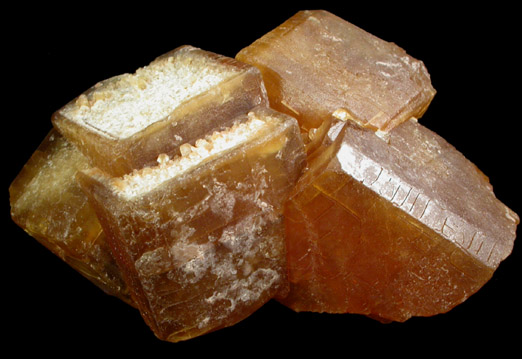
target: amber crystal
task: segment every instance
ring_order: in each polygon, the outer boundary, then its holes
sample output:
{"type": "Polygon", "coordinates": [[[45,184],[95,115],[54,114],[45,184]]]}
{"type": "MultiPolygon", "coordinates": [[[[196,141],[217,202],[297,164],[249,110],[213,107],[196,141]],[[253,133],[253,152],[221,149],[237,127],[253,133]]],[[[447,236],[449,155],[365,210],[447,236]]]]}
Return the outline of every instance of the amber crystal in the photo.
{"type": "MultiPolygon", "coordinates": [[[[397,127],[384,137],[349,120],[343,128],[339,121],[330,131],[325,144],[313,157],[308,172],[300,179],[285,211],[290,289],[290,295],[280,300],[295,311],[308,311],[363,314],[385,321],[403,321],[413,316],[429,316],[447,311],[463,301],[485,284],[503,259],[511,253],[519,217],[496,198],[486,176],[446,141],[412,119],[397,127]]],[[[341,109],[335,113],[343,118],[341,109]]]]}
{"type": "Polygon", "coordinates": [[[122,269],[143,317],[159,338],[171,341],[183,340],[236,323],[246,317],[276,294],[284,292],[286,283],[286,253],[284,235],[283,204],[305,165],[304,147],[299,134],[296,120],[267,108],[258,108],[248,114],[239,117],[230,129],[212,134],[196,142],[195,146],[183,145],[181,149],[182,156],[170,160],[166,155],[159,155],[157,166],[145,168],[122,178],[113,178],[97,169],[84,172],[79,176],[83,187],[90,197],[113,250],[116,260],[122,269]]]}
{"type": "Polygon", "coordinates": [[[256,68],[227,57],[189,46],[183,46],[157,58],[147,66],[139,69],[133,74],[124,74],[100,82],[53,114],[53,124],[67,139],[78,146],[94,165],[113,175],[120,175],[155,163],[158,154],[177,155],[180,144],[189,143],[213,131],[227,127],[232,119],[258,105],[267,105],[267,99],[261,76],[256,68]]]}
{"type": "Polygon", "coordinates": [[[435,93],[428,73],[422,62],[413,58],[397,45],[381,40],[350,23],[326,11],[301,11],[273,30],[239,52],[236,59],[254,65],[260,69],[263,75],[271,106],[275,109],[296,117],[305,131],[319,127],[322,121],[338,108],[344,108],[354,120],[364,125],[385,131],[412,117],[419,118],[425,112],[435,93]]]}
{"type": "MultiPolygon", "coordinates": [[[[55,112],[52,117],[53,128],[9,187],[12,218],[22,229],[102,289],[135,307],[158,338],[176,343],[238,323],[273,298],[296,311],[363,314],[383,322],[404,321],[413,316],[429,316],[448,311],[481,289],[512,250],[519,217],[496,198],[486,176],[446,141],[417,122],[436,94],[425,66],[394,43],[387,42],[324,10],[300,12],[230,58],[186,45],[162,55],[136,71],[99,82],[55,112]]],[[[111,61],[122,47],[103,26],[103,38],[75,34],[74,46],[48,57],[49,81],[66,92],[67,85],[54,75],[98,66],[94,60],[111,61]],[[81,56],[82,66],[75,65],[75,51],[96,56],[81,56]],[[106,41],[112,52],[100,50],[100,40],[106,41]]],[[[274,305],[273,317],[265,318],[266,311],[244,324],[275,336],[285,330],[329,341],[344,332],[333,323],[370,325],[372,340],[376,323],[353,316],[303,316],[318,319],[324,326],[277,322],[294,319],[287,307],[274,305]]],[[[451,46],[442,51],[428,45],[432,53],[444,54],[451,70],[464,69],[473,77],[446,76],[456,89],[455,105],[442,108],[451,127],[481,124],[459,116],[477,103],[474,92],[462,88],[484,82],[488,68],[471,56],[456,62],[460,55],[451,46]]],[[[35,313],[57,313],[45,304],[32,274],[41,267],[22,255],[18,247],[11,269],[29,268],[27,279],[12,275],[18,285],[10,296],[21,302],[14,311],[15,332],[26,333],[35,323],[35,313]]],[[[126,337],[122,349],[136,332],[108,308],[101,308],[85,296],[80,299],[92,309],[94,330],[85,322],[86,312],[69,311],[65,303],[75,308],[81,301],[55,301],[52,294],[50,300],[97,340],[126,337]],[[101,335],[99,317],[103,327],[111,335],[101,335]]],[[[27,57],[29,81],[22,81],[22,106],[7,106],[21,110],[16,118],[42,118],[25,112],[28,98],[39,113],[51,102],[37,90],[27,94],[28,85],[43,77],[34,64],[34,47],[26,46],[31,56],[15,56],[16,62],[27,57]]],[[[418,322],[431,327],[430,333],[418,331],[428,339],[440,328],[430,320],[415,320],[399,329],[419,327],[418,322]]],[[[133,50],[145,27],[141,25],[135,34],[125,33],[133,50]]],[[[246,29],[238,21],[221,22],[235,34],[246,29]]],[[[506,141],[505,126],[486,124],[506,141]]],[[[489,326],[483,312],[471,310],[473,317],[489,326]]],[[[194,29],[208,30],[198,14],[194,29]]],[[[417,15],[405,35],[422,23],[417,15]]],[[[479,141],[490,149],[493,135],[479,141]]],[[[449,314],[434,322],[441,323],[456,317],[449,314]]],[[[74,293],[73,286],[63,283],[63,291],[74,293]]],[[[494,117],[499,119],[499,106],[491,106],[494,117]]],[[[25,138],[28,132],[19,128],[13,132],[25,138]]],[[[497,304],[485,311],[496,316],[497,304]]],[[[72,339],[86,337],[74,329],[72,339]]],[[[160,34],[154,25],[151,40],[160,34]]],[[[394,18],[383,27],[403,21],[394,18]]],[[[496,297],[504,305],[503,293],[496,297]]]]}
{"type": "Polygon", "coordinates": [[[118,297],[131,304],[130,294],[118,268],[112,257],[100,224],[85,195],[75,180],[76,173],[89,167],[87,159],[73,146],[54,130],[51,131],[34,153],[9,187],[12,219],[29,234],[107,293],[118,297]]]}

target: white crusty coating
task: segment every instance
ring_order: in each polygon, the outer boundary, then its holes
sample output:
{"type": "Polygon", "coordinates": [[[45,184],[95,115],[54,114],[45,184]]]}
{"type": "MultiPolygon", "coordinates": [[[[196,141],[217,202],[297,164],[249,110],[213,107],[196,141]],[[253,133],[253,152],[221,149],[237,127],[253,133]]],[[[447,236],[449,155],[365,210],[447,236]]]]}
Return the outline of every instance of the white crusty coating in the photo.
{"type": "Polygon", "coordinates": [[[184,102],[206,91],[237,74],[240,70],[232,66],[227,66],[198,52],[192,51],[175,52],[172,56],[161,57],[145,67],[139,69],[133,74],[124,74],[104,81],[96,85],[89,91],[81,95],[74,101],[65,106],[61,111],[62,115],[70,120],[104,135],[117,138],[128,138],[152,124],[164,119],[184,102]]]}
{"type": "Polygon", "coordinates": [[[111,179],[111,184],[114,191],[126,199],[130,199],[148,192],[156,188],[164,182],[181,174],[208,159],[235,147],[247,142],[258,135],[259,131],[265,128],[270,121],[271,117],[267,117],[262,119],[254,116],[250,116],[249,120],[241,123],[237,123],[227,130],[220,132],[216,132],[204,139],[197,140],[194,146],[187,144],[182,145],[181,151],[182,156],[167,161],[165,155],[160,155],[158,166],[145,168],[134,172],[121,178],[115,178],[111,179]]]}

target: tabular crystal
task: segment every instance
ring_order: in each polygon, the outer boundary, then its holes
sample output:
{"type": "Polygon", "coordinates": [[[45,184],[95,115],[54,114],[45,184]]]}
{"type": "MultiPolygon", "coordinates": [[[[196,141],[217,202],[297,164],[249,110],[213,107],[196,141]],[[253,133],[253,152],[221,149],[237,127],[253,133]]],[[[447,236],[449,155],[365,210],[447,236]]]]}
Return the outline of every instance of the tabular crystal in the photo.
{"type": "Polygon", "coordinates": [[[496,198],[486,177],[458,151],[437,135],[411,119],[397,127],[384,138],[349,121],[340,132],[340,123],[333,127],[325,141],[330,143],[313,156],[308,172],[300,180],[285,212],[290,290],[290,295],[280,300],[295,311],[309,311],[364,314],[383,321],[403,321],[413,316],[428,316],[448,311],[474,293],[488,281],[501,261],[511,253],[519,217],[496,198]]]}
{"type": "Polygon", "coordinates": [[[182,156],[171,160],[161,154],[158,159],[159,166],[146,168],[121,178],[112,178],[98,170],[85,171],[79,178],[90,197],[120,266],[144,318],[159,338],[171,341],[184,340],[234,323],[246,317],[276,294],[286,290],[286,254],[284,238],[283,204],[305,164],[304,148],[295,119],[266,108],[259,108],[239,118],[231,128],[223,132],[215,133],[195,142],[195,146],[181,146],[182,156]]]}
{"type": "Polygon", "coordinates": [[[75,180],[76,173],[89,167],[87,159],[72,145],[52,129],[9,187],[12,219],[29,234],[55,254],[109,294],[115,295],[128,303],[132,303],[127,287],[105,241],[105,236],[94,212],[88,202],[87,197],[75,180]]]}
{"type": "Polygon", "coordinates": [[[385,131],[389,130],[412,117],[419,118],[425,112],[435,93],[428,73],[422,62],[413,58],[398,46],[380,39],[326,11],[301,11],[276,28],[236,54],[238,60],[251,64],[259,68],[262,72],[271,105],[274,109],[295,116],[305,131],[319,127],[324,119],[329,118],[332,112],[339,108],[344,108],[354,120],[366,126],[385,131]]]}
{"type": "Polygon", "coordinates": [[[53,114],[53,124],[67,139],[78,146],[94,165],[113,175],[118,176],[155,163],[158,154],[177,155],[180,144],[190,143],[212,131],[226,128],[233,118],[248,111],[255,106],[268,104],[260,72],[256,68],[229,58],[189,46],[183,46],[159,57],[147,66],[137,70],[135,74],[125,74],[100,82],[53,114]]]}
{"type": "Polygon", "coordinates": [[[396,45],[378,38],[326,11],[302,11],[237,54],[236,60],[186,45],[175,49],[132,74],[125,74],[100,82],[57,111],[51,120],[55,126],[10,186],[11,214],[16,223],[98,286],[138,308],[158,338],[175,342],[238,323],[274,296],[293,310],[364,314],[385,322],[444,313],[480,289],[512,249],[519,217],[496,198],[486,176],[446,141],[417,123],[436,94],[425,66],[396,45]]]}

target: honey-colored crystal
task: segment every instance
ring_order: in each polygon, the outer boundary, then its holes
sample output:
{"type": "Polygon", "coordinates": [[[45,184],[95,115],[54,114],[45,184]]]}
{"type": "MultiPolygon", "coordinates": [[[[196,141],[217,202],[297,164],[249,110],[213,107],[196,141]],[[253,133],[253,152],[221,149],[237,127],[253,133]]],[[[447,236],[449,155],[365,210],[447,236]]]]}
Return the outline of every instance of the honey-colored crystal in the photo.
{"type": "Polygon", "coordinates": [[[428,73],[422,62],[413,58],[398,46],[380,39],[328,12],[319,11],[301,11],[238,53],[236,58],[259,68],[263,75],[271,106],[275,109],[296,117],[304,131],[316,128],[338,108],[344,108],[352,119],[363,125],[385,131],[389,130],[412,117],[419,118],[425,112],[435,93],[428,73]]]}
{"type": "Polygon", "coordinates": [[[237,54],[238,61],[185,45],[158,58],[147,67],[100,82],[53,114],[53,129],[10,187],[11,215],[18,225],[105,291],[137,307],[158,338],[173,341],[188,339],[239,322],[272,297],[297,311],[364,314],[385,322],[444,313],[477,291],[490,278],[501,261],[511,252],[519,217],[496,199],[486,176],[443,139],[417,123],[435,95],[426,67],[394,44],[382,40],[325,11],[302,11],[237,54]],[[300,122],[261,106],[245,116],[255,105],[268,106],[268,97],[273,108],[296,118],[300,122]],[[298,182],[307,152],[309,167],[298,182]]]}
{"type": "Polygon", "coordinates": [[[384,137],[348,121],[341,130],[342,122],[336,122],[325,141],[330,143],[313,156],[309,171],[300,179],[285,211],[290,292],[281,302],[297,311],[309,311],[364,314],[383,321],[403,321],[413,316],[429,316],[448,311],[474,293],[488,281],[501,261],[511,253],[519,217],[496,198],[486,176],[445,140],[411,119],[397,127],[384,137]]]}
{"type": "Polygon", "coordinates": [[[295,119],[266,108],[258,108],[247,115],[236,118],[236,123],[231,129],[210,135],[203,140],[181,147],[182,156],[171,160],[162,154],[158,159],[159,165],[145,168],[122,178],[112,178],[98,169],[82,172],[79,178],[91,200],[144,319],[159,338],[171,341],[185,340],[235,323],[246,317],[275,295],[286,291],[286,253],[284,235],[283,204],[305,165],[304,148],[295,119]]]}
{"type": "Polygon", "coordinates": [[[51,130],[9,187],[12,219],[23,229],[59,257],[109,294],[114,295],[127,302],[132,303],[127,287],[105,241],[105,236],[94,212],[88,202],[87,198],[75,180],[76,173],[89,167],[88,161],[79,151],[54,130],[51,130]]]}
{"type": "Polygon", "coordinates": [[[178,154],[180,144],[189,143],[213,131],[222,129],[230,125],[230,120],[258,105],[266,105],[268,101],[259,71],[254,67],[223,56],[189,46],[182,46],[158,58],[146,67],[138,69],[135,74],[123,74],[98,83],[56,112],[52,120],[55,127],[87,156],[93,165],[113,175],[118,176],[155,163],[158,154],[164,153],[172,157],[178,154]]]}

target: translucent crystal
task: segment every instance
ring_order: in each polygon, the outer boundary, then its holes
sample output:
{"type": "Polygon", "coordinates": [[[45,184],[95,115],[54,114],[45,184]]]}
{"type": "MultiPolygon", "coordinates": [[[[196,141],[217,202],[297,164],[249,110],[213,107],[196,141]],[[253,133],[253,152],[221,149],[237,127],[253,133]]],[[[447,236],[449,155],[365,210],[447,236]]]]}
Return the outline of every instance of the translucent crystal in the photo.
{"type": "Polygon", "coordinates": [[[183,340],[239,322],[275,295],[286,290],[286,254],[284,237],[283,204],[305,164],[304,148],[295,119],[266,108],[258,108],[248,114],[235,119],[235,124],[228,130],[210,135],[190,145],[180,147],[182,156],[172,159],[165,155],[159,156],[157,166],[149,167],[120,178],[114,178],[96,169],[84,172],[79,177],[83,187],[89,195],[133,294],[144,318],[159,338],[171,341],[183,340]]]}
{"type": "Polygon", "coordinates": [[[51,251],[109,294],[114,295],[127,302],[132,303],[127,287],[105,241],[105,236],[94,212],[88,202],[87,198],[75,180],[76,171],[87,169],[89,165],[85,157],[59,134],[52,129],[9,187],[12,220],[51,251]]]}
{"type": "Polygon", "coordinates": [[[486,176],[445,140],[411,119],[383,136],[349,121],[345,125],[337,121],[325,139],[325,144],[311,158],[310,169],[299,181],[285,211],[290,293],[282,302],[296,311],[309,311],[365,314],[383,321],[403,321],[413,316],[428,316],[448,311],[474,293],[488,281],[501,261],[511,253],[519,217],[496,198],[486,176]]]}
{"type": "Polygon", "coordinates": [[[239,52],[236,59],[254,65],[260,69],[263,75],[271,106],[275,109],[296,117],[305,131],[316,128],[338,108],[344,108],[352,119],[361,124],[384,131],[389,130],[412,117],[419,118],[425,112],[435,93],[428,73],[422,62],[413,58],[398,46],[380,39],[326,11],[301,11],[276,28],[239,52]]]}
{"type": "Polygon", "coordinates": [[[183,46],[157,58],[147,66],[137,70],[135,74],[123,74],[98,83],[56,112],[53,116],[53,124],[67,139],[78,146],[94,165],[113,175],[120,175],[155,163],[158,154],[177,155],[179,146],[193,141],[213,131],[225,128],[235,116],[245,113],[256,105],[267,105],[267,99],[261,76],[256,68],[223,56],[189,46],[183,46]]]}
{"type": "Polygon", "coordinates": [[[238,322],[274,296],[294,310],[364,314],[385,322],[446,312],[475,292],[490,278],[501,261],[511,252],[519,217],[496,199],[485,175],[442,139],[409,118],[422,117],[435,93],[424,65],[395,45],[382,40],[325,11],[302,11],[237,54],[238,61],[185,45],[156,59],[147,67],[96,84],[54,114],[53,123],[66,139],[53,129],[10,187],[12,217],[22,228],[104,290],[137,307],[158,338],[173,341],[188,339],[238,322]],[[256,105],[267,106],[269,97],[273,108],[297,118],[300,123],[264,107],[243,116],[256,105]],[[305,163],[305,153],[310,167],[298,181],[305,163]],[[89,168],[87,161],[102,169],[89,168]]]}

